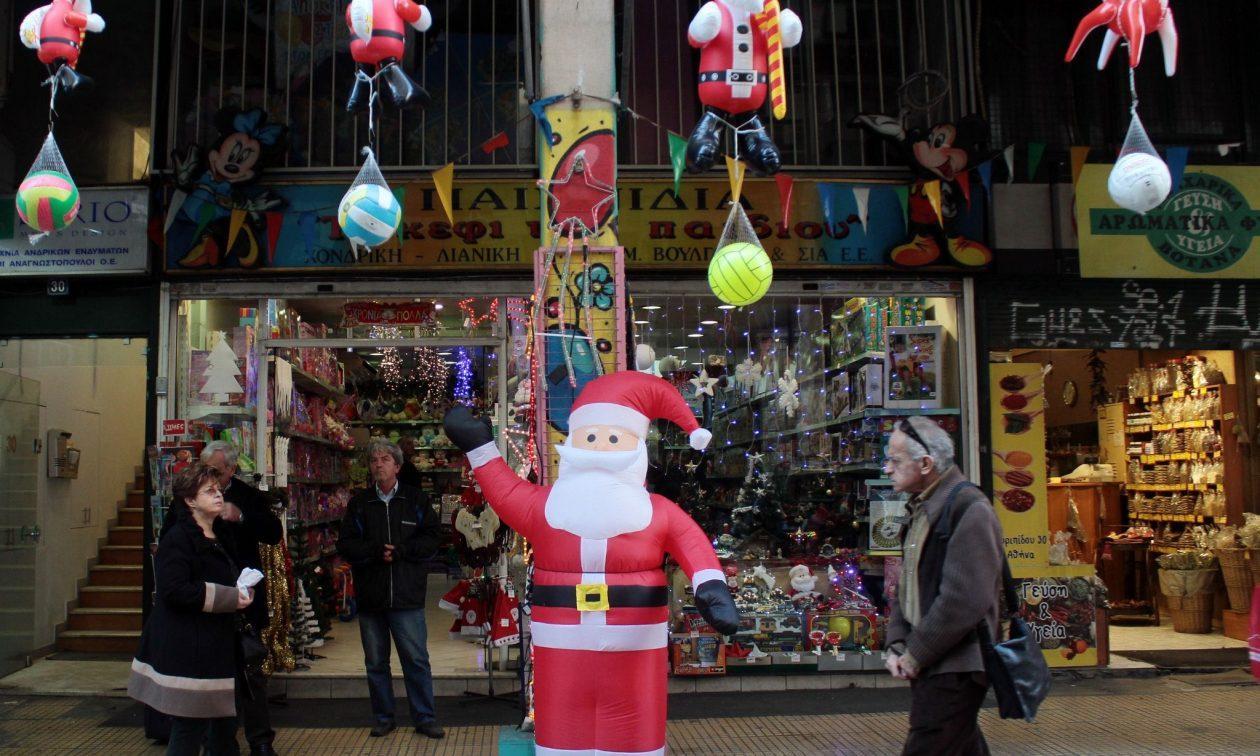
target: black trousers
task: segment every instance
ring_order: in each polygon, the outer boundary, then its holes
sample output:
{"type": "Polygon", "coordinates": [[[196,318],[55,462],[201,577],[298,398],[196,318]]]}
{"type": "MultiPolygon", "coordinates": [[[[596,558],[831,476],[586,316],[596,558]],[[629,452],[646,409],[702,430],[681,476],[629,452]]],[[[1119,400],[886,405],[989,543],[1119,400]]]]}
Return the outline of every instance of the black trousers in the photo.
{"type": "Polygon", "coordinates": [[[911,680],[912,699],[909,732],[903,748],[903,756],[987,756],[989,749],[977,722],[978,713],[988,689],[988,679],[982,672],[944,673],[911,680]]]}
{"type": "Polygon", "coordinates": [[[236,704],[238,717],[242,724],[246,740],[251,747],[262,745],[271,745],[276,735],[270,724],[267,687],[269,678],[260,671],[254,670],[246,670],[238,673],[236,687],[236,704]]]}

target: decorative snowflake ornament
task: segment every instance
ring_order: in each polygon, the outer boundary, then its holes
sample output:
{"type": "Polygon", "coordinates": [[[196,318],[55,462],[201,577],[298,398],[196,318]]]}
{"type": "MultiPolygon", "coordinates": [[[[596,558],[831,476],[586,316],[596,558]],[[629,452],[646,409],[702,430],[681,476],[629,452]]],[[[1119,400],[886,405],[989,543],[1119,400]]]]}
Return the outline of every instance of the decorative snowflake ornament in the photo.
{"type": "Polygon", "coordinates": [[[790,363],[778,381],[779,395],[777,399],[777,404],[789,418],[794,417],[796,412],[800,405],[800,401],[797,392],[800,386],[793,374],[793,367],[790,363]]]}

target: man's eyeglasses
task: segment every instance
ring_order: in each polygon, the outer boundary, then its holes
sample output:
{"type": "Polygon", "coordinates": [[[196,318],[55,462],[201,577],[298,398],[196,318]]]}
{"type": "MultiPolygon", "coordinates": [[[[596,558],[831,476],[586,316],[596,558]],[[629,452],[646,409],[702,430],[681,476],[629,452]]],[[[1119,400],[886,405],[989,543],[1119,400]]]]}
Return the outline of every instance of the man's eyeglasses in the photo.
{"type": "Polygon", "coordinates": [[[930,451],[928,445],[914,428],[908,419],[903,419],[898,423],[897,428],[904,433],[910,438],[916,442],[930,455],[930,451]]]}

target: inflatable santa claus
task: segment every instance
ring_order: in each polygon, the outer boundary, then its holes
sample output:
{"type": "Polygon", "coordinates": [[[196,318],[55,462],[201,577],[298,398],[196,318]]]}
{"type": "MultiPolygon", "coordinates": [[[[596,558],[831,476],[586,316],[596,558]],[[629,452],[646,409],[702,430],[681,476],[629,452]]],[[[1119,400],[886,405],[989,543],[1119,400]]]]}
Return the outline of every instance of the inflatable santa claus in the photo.
{"type": "Polygon", "coordinates": [[[99,15],[92,12],[91,0],[53,0],[53,2],[32,11],[25,17],[19,29],[19,36],[24,45],[37,51],[38,59],[47,66],[51,76],[63,90],[69,91],[90,80],[75,70],[87,32],[99,33],[105,29],[105,20],[99,15]]]}
{"type": "Polygon", "coordinates": [[[428,93],[400,67],[406,51],[406,26],[410,25],[419,32],[426,32],[432,26],[432,16],[427,7],[412,0],[352,0],[346,9],[346,22],[353,38],[350,44],[351,55],[359,70],[346,105],[348,112],[358,112],[368,109],[371,96],[370,81],[378,73],[384,80],[391,102],[399,108],[428,102],[428,93]]]}
{"type": "Polygon", "coordinates": [[[540,487],[519,478],[500,457],[487,420],[474,418],[467,407],[455,406],[445,417],[446,434],[465,452],[486,498],[503,520],[532,543],[535,561],[534,584],[530,594],[535,678],[536,751],[540,754],[663,754],[666,737],[668,598],[662,563],[668,552],[691,580],[699,613],[717,630],[728,635],[738,630],[738,614],[711,544],[699,526],[673,502],[645,490],[648,455],[644,439],[652,420],[667,419],[687,430],[692,448],[704,449],[712,435],[700,427],[676,389],[663,379],[639,372],[627,371],[598,377],[583,388],[569,416],[570,436],[557,449],[560,459],[556,483],[540,487]]]}
{"type": "Polygon", "coordinates": [[[791,10],[780,10],[777,2],[758,0],[712,0],[702,6],[688,27],[689,44],[701,49],[698,94],[707,110],[689,138],[686,157],[689,170],[702,173],[712,167],[719,154],[722,127],[726,125],[736,129],[739,155],[764,176],[777,173],[782,165],[779,150],[767,133],[757,113],[765,102],[769,90],[779,119],[786,111],[786,91],[782,51],[800,43],[803,29],[799,17],[791,10]]]}

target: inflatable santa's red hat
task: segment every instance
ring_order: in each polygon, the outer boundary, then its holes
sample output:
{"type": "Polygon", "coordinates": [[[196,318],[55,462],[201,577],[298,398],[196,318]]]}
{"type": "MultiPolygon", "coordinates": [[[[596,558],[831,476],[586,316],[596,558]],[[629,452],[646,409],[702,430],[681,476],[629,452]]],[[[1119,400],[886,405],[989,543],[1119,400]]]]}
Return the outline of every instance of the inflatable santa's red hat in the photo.
{"type": "Polygon", "coordinates": [[[637,371],[623,371],[598,377],[585,386],[575,402],[569,418],[569,426],[571,430],[593,425],[610,425],[622,427],[633,432],[641,438],[645,438],[651,421],[659,419],[669,420],[687,432],[691,447],[702,451],[712,438],[711,432],[700,427],[690,409],[673,385],[661,378],[637,371]]]}

